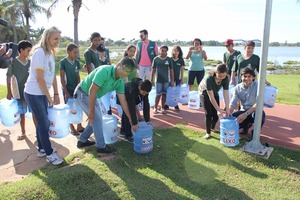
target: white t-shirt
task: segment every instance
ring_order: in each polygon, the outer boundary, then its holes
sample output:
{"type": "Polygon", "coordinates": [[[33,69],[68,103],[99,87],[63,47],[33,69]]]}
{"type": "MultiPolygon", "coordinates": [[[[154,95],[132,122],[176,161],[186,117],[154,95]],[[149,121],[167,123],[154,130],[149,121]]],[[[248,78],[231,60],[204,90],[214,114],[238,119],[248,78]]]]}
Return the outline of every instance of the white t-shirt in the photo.
{"type": "Polygon", "coordinates": [[[32,56],[31,61],[29,72],[29,76],[25,86],[25,90],[24,91],[29,94],[36,95],[45,95],[40,88],[36,78],[36,69],[40,69],[44,71],[44,79],[48,90],[50,89],[53,83],[54,78],[55,74],[55,62],[54,55],[52,54],[46,54],[44,50],[41,48],[37,48],[34,52],[32,56]]]}

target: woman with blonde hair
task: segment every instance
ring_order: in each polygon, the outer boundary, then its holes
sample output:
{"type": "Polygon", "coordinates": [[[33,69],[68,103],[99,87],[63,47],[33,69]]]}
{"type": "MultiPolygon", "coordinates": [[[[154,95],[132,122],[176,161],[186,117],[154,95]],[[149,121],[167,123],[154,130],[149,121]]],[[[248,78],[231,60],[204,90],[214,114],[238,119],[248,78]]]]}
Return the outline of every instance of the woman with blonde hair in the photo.
{"type": "Polygon", "coordinates": [[[51,27],[44,30],[43,34],[41,39],[37,45],[33,47],[30,67],[29,72],[29,76],[25,87],[24,94],[26,102],[28,103],[37,121],[36,131],[38,147],[38,157],[46,157],[47,162],[49,162],[54,165],[59,165],[64,161],[56,153],[52,148],[48,133],[49,129],[48,111],[47,110],[48,106],[52,106],[60,103],[58,92],[56,76],[55,75],[55,57],[57,50],[58,45],[60,41],[61,31],[56,27],[51,27]],[[52,85],[53,87],[53,99],[49,92],[52,85]]]}

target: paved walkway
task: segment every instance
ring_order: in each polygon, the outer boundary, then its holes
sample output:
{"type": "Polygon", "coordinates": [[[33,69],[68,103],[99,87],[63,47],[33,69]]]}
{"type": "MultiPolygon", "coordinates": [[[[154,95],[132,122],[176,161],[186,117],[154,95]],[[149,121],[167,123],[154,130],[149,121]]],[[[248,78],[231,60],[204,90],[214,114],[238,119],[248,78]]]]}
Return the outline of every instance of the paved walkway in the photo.
{"type": "MultiPolygon", "coordinates": [[[[20,133],[20,129],[19,125],[11,127],[5,127],[0,123],[0,182],[8,182],[22,179],[22,178],[27,176],[31,171],[45,164],[46,162],[45,158],[38,158],[37,156],[35,130],[32,120],[26,118],[27,139],[18,142],[17,137],[20,133]]],[[[267,116],[265,125],[262,129],[261,138],[262,143],[267,142],[271,145],[277,145],[300,150],[300,119],[299,115],[300,111],[300,106],[289,106],[276,103],[274,108],[264,108],[267,116]]],[[[203,109],[193,110],[190,109],[186,106],[180,106],[181,110],[179,113],[172,108],[168,110],[166,115],[158,114],[151,116],[152,121],[155,128],[159,128],[172,127],[179,123],[185,124],[187,128],[199,130],[199,138],[203,136],[200,132],[204,130],[205,126],[205,121],[203,109]]],[[[80,150],[76,148],[77,139],[74,135],[70,135],[65,138],[59,139],[51,139],[53,147],[57,149],[58,153],[61,157],[64,157],[80,150]]],[[[87,125],[84,121],[83,126],[87,125]]]]}

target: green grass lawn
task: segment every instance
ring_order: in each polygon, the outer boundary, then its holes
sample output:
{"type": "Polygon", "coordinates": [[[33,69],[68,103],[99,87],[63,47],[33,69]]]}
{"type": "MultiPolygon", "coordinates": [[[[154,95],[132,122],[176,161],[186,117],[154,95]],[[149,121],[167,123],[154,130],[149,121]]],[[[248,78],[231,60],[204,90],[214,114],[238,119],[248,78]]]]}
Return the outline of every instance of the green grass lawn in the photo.
{"type": "Polygon", "coordinates": [[[86,150],[65,158],[66,162],[63,166],[55,167],[48,164],[44,167],[35,171],[28,177],[20,181],[1,185],[0,192],[1,199],[285,199],[294,200],[299,199],[300,193],[300,170],[299,151],[276,147],[268,161],[260,157],[251,155],[237,149],[240,147],[224,147],[219,142],[219,134],[213,134],[213,139],[205,140],[201,137],[205,134],[197,131],[188,130],[179,124],[177,127],[168,129],[154,129],[154,149],[151,153],[143,155],[138,154],[133,151],[133,144],[125,142],[119,142],[113,145],[118,151],[114,158],[98,158],[94,147],[90,147],[86,150]]]}
{"type": "MultiPolygon", "coordinates": [[[[240,146],[231,148],[222,146],[219,142],[219,134],[213,134],[213,139],[205,140],[201,137],[205,134],[187,129],[180,125],[169,129],[154,129],[154,150],[149,154],[141,155],[134,152],[132,144],[125,142],[119,142],[113,145],[118,151],[115,157],[98,158],[94,146],[78,153],[67,156],[63,165],[56,167],[48,164],[41,168],[32,172],[29,177],[19,181],[0,185],[0,199],[107,199],[210,199],[281,199],[298,200],[300,196],[300,160],[299,151],[284,148],[276,147],[268,161],[258,156],[250,155],[238,149],[246,142],[242,140],[240,146]]],[[[300,75],[268,75],[266,79],[279,89],[276,102],[287,104],[300,104],[300,75]]],[[[0,85],[0,98],[4,98],[6,94],[6,86],[0,85]]],[[[87,73],[81,72],[82,79],[87,73]]]]}

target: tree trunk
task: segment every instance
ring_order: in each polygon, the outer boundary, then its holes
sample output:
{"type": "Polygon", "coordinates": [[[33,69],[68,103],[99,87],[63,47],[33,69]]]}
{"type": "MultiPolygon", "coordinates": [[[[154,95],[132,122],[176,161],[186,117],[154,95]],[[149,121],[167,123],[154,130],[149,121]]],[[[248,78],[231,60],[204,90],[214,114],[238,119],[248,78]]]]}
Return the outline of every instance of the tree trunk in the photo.
{"type": "Polygon", "coordinates": [[[30,27],[29,23],[29,19],[27,16],[26,18],[26,39],[29,41],[31,41],[30,38],[31,40],[29,31],[30,27]]]}
{"type": "Polygon", "coordinates": [[[13,42],[16,44],[18,43],[18,38],[15,24],[14,22],[12,25],[13,30],[14,40],[13,42]]]}
{"type": "Polygon", "coordinates": [[[78,22],[79,12],[82,2],[83,1],[78,0],[80,1],[73,1],[73,7],[74,23],[74,42],[77,46],[79,44],[78,31],[78,22]]]}

